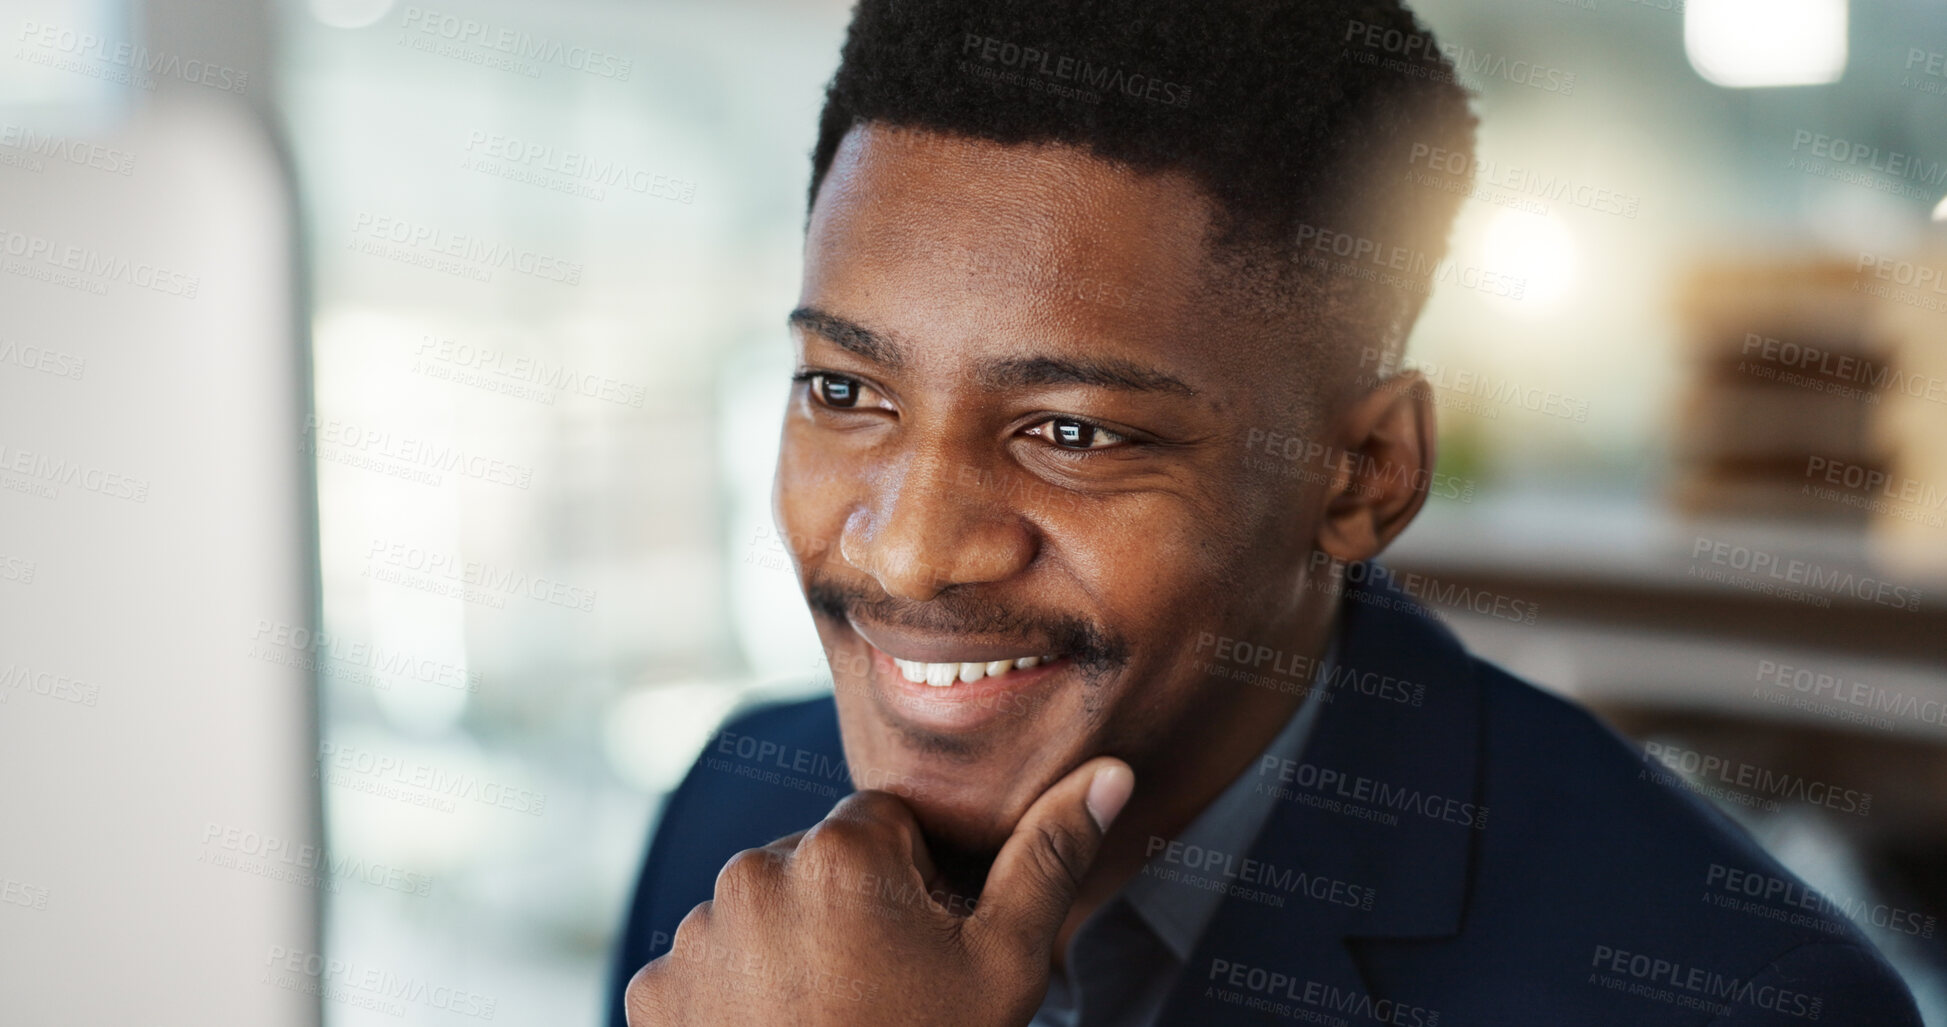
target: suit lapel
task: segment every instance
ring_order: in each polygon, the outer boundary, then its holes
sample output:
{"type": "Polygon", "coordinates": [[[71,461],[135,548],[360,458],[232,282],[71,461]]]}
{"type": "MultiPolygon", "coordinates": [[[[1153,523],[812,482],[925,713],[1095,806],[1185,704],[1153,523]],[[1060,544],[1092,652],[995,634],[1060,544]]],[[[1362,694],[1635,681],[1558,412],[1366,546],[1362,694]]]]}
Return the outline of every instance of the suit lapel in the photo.
{"type": "Polygon", "coordinates": [[[1274,772],[1265,781],[1282,795],[1250,852],[1257,887],[1227,895],[1193,953],[1158,1023],[1231,1024],[1291,1021],[1275,1007],[1331,1013],[1355,1020],[1380,998],[1414,1005],[1414,995],[1373,994],[1348,940],[1450,936],[1459,928],[1473,843],[1478,781],[1480,698],[1468,658],[1454,638],[1403,595],[1387,588],[1357,587],[1346,592],[1338,659],[1310,741],[1289,778],[1274,772]]]}

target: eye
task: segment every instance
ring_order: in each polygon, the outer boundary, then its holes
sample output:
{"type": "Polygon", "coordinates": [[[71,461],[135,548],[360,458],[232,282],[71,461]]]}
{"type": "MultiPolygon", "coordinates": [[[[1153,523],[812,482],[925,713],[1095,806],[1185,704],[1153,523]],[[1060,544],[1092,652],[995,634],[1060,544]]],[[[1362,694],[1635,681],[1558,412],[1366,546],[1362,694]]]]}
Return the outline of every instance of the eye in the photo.
{"type": "Polygon", "coordinates": [[[1059,448],[1073,450],[1096,450],[1108,448],[1128,441],[1125,437],[1085,421],[1071,418],[1052,418],[1026,429],[1026,434],[1045,438],[1059,448]]]}
{"type": "Polygon", "coordinates": [[[806,376],[813,394],[824,406],[841,409],[856,408],[864,387],[858,380],[830,374],[816,373],[806,376]]]}

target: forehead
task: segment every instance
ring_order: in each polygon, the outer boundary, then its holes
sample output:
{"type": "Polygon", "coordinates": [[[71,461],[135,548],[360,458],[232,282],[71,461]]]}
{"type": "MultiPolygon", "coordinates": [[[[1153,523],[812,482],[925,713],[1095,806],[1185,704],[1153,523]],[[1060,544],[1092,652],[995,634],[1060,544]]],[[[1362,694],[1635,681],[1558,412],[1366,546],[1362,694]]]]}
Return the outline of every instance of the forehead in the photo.
{"type": "Polygon", "coordinates": [[[837,302],[846,309],[830,311],[927,343],[993,346],[1030,336],[1079,346],[1133,348],[1174,363],[1204,360],[1221,311],[1211,310],[1206,239],[1213,211],[1209,199],[1186,174],[1135,172],[1074,147],[1055,144],[1008,145],[909,129],[865,125],[846,136],[821,187],[808,234],[803,302],[825,308],[837,302]]]}

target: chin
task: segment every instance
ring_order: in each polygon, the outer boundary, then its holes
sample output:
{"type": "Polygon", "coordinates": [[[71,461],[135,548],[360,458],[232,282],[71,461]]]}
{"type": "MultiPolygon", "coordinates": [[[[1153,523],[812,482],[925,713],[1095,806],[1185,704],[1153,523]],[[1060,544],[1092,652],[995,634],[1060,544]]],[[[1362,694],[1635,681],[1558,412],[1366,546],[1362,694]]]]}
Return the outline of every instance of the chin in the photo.
{"type": "Polygon", "coordinates": [[[1034,800],[1060,777],[1061,767],[1039,770],[1028,757],[1001,746],[980,746],[978,753],[955,746],[946,752],[924,741],[914,746],[908,732],[876,720],[856,733],[841,714],[846,751],[856,788],[878,788],[899,795],[914,813],[932,846],[950,848],[971,857],[993,857],[1034,800]]]}
{"type": "Polygon", "coordinates": [[[969,899],[979,894],[989,869],[1033,797],[1024,802],[975,789],[961,789],[947,795],[937,791],[908,802],[925,835],[928,853],[938,872],[938,882],[969,899]]]}

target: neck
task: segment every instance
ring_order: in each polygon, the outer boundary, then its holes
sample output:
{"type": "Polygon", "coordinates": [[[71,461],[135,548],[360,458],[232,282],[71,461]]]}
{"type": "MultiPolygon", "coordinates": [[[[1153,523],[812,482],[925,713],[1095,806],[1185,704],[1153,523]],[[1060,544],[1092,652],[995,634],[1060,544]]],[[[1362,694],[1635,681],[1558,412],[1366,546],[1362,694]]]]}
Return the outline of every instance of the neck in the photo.
{"type": "MultiPolygon", "coordinates": [[[[1068,944],[1079,926],[1142,869],[1156,848],[1178,835],[1255,761],[1284,728],[1303,701],[1309,689],[1294,687],[1291,691],[1243,686],[1231,680],[1207,682],[1208,711],[1187,719],[1151,747],[1157,758],[1132,762],[1138,784],[1136,792],[1110,830],[1056,939],[1052,960],[1057,969],[1064,966],[1068,944]]],[[[1314,669],[1326,649],[1335,617],[1314,618],[1293,650],[1308,660],[1299,665],[1314,669]]]]}

